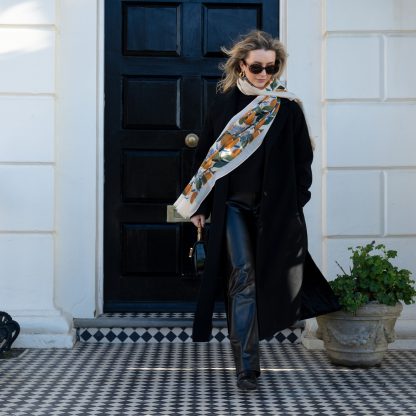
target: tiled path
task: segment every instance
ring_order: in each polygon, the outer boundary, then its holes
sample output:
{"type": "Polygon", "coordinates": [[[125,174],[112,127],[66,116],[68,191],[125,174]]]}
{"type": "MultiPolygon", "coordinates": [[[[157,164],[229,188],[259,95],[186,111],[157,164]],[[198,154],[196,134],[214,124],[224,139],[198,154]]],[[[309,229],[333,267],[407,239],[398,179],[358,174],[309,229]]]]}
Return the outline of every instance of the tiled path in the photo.
{"type": "Polygon", "coordinates": [[[302,345],[261,344],[262,371],[257,392],[241,392],[236,389],[234,371],[228,343],[150,344],[95,344],[79,343],[71,350],[28,350],[16,359],[0,360],[0,416],[99,415],[196,415],[386,415],[391,416],[416,415],[416,351],[388,351],[381,367],[367,369],[351,369],[331,365],[323,351],[306,351],[302,345]]]}

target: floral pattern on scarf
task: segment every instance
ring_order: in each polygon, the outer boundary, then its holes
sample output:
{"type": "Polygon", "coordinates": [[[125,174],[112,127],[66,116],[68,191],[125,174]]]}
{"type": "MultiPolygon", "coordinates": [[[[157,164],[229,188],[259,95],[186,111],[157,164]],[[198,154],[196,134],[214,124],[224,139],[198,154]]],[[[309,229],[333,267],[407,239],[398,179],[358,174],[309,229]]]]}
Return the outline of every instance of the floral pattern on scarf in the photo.
{"type": "Polygon", "coordinates": [[[261,90],[256,88],[245,79],[239,79],[236,86],[245,94],[254,96],[253,101],[233,117],[210,148],[204,160],[198,170],[174,204],[177,211],[183,218],[189,218],[195,213],[214,185],[216,181],[229,173],[240,165],[258,149],[280,108],[280,96],[293,100],[298,98],[285,90],[279,80],[274,80],[265,88],[261,90]]]}
{"type": "Polygon", "coordinates": [[[190,203],[192,204],[201,188],[204,185],[213,177],[218,170],[222,168],[239,155],[246,146],[257,138],[261,134],[264,125],[270,124],[273,120],[279,108],[280,100],[272,97],[264,96],[256,108],[250,110],[245,114],[235,123],[222,133],[219,138],[210,149],[192,181],[187,185],[182,194],[189,199],[190,203]]]}

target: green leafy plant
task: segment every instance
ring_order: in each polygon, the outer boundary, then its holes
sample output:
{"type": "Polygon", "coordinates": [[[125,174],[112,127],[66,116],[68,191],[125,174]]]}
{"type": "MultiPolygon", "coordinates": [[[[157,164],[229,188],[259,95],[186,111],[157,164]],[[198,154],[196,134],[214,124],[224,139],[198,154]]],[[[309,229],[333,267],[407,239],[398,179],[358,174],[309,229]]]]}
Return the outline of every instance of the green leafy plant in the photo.
{"type": "Polygon", "coordinates": [[[376,301],[390,306],[395,305],[398,301],[402,301],[406,304],[414,303],[414,298],[416,295],[416,291],[414,287],[414,281],[410,279],[411,271],[404,269],[400,269],[392,264],[391,259],[397,258],[397,251],[391,250],[387,250],[384,244],[375,245],[375,240],[371,243],[363,246],[358,246],[354,248],[350,247],[352,264],[350,268],[350,273],[346,273],[342,267],[337,263],[343,273],[337,276],[334,280],[329,282],[335,294],[338,296],[340,304],[345,311],[354,312],[361,306],[371,301],[376,301]]]}

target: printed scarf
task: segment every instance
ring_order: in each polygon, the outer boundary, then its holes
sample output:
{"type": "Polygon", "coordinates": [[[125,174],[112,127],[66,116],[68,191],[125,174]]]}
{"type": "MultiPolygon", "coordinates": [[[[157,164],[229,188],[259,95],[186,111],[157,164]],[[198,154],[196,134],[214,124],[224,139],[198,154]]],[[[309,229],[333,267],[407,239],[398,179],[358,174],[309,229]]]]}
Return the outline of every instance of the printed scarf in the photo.
{"type": "Polygon", "coordinates": [[[243,94],[256,96],[251,102],[231,119],[210,148],[206,156],[197,171],[174,204],[177,211],[183,218],[190,218],[196,211],[214,186],[216,181],[238,167],[254,153],[261,145],[280,108],[280,98],[283,97],[292,100],[298,100],[296,96],[286,91],[280,81],[274,80],[265,89],[258,89],[244,78],[237,81],[237,86],[243,94]]]}

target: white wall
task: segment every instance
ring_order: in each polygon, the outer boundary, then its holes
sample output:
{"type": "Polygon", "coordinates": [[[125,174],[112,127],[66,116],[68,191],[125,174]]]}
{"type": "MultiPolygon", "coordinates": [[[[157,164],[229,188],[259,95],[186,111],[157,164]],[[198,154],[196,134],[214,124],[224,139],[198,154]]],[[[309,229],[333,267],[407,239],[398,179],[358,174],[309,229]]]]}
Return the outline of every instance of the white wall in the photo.
{"type": "MultiPolygon", "coordinates": [[[[372,241],[385,243],[388,248],[398,250],[397,264],[412,271],[416,278],[416,196],[415,189],[416,181],[416,79],[416,2],[411,0],[357,0],[346,2],[339,0],[327,0],[325,4],[324,37],[325,60],[324,109],[326,153],[324,164],[326,189],[326,227],[324,232],[327,255],[328,276],[335,277],[338,272],[335,259],[345,266],[349,264],[347,247],[372,241]]],[[[399,339],[413,331],[414,343],[416,347],[416,307],[412,305],[404,308],[397,332],[399,339]]],[[[411,345],[403,340],[392,347],[411,345]]]]}
{"type": "Polygon", "coordinates": [[[3,0],[0,4],[0,184],[1,195],[0,218],[0,309],[9,312],[21,325],[21,334],[16,342],[16,346],[71,346],[73,342],[73,333],[70,320],[61,313],[54,300],[55,280],[55,200],[56,196],[55,123],[56,91],[55,82],[56,35],[55,18],[56,9],[54,0],[24,1],[20,0],[3,0]]]}
{"type": "Polygon", "coordinates": [[[71,347],[75,341],[72,321],[74,317],[93,318],[102,306],[102,268],[99,259],[102,255],[102,194],[96,185],[103,182],[102,166],[103,72],[102,38],[103,26],[100,39],[98,23],[103,10],[103,0],[1,0],[0,5],[0,185],[2,200],[0,211],[0,310],[6,310],[21,324],[22,332],[14,345],[24,347],[71,347]]]}
{"type": "MultiPolygon", "coordinates": [[[[324,47],[326,51],[324,96],[326,117],[326,140],[327,156],[325,161],[327,192],[327,221],[325,233],[329,259],[339,252],[340,248],[359,242],[372,240],[385,241],[393,248],[400,248],[399,264],[416,272],[414,253],[416,249],[416,194],[414,190],[416,174],[416,126],[414,122],[416,115],[416,1],[381,0],[351,1],[327,0],[326,11],[324,47]]],[[[330,275],[335,275],[337,269],[330,263],[328,269],[330,275]]]]}
{"type": "MultiPolygon", "coordinates": [[[[397,265],[410,269],[416,279],[416,195],[415,191],[416,169],[416,78],[416,2],[412,0],[354,0],[346,2],[342,0],[285,0],[283,4],[286,37],[291,61],[295,53],[295,61],[288,70],[288,85],[309,102],[314,103],[313,110],[320,113],[321,131],[317,124],[311,133],[316,135],[319,152],[314,164],[314,177],[320,184],[319,189],[313,188],[313,195],[322,201],[321,222],[317,217],[318,202],[307,211],[309,227],[312,223],[312,252],[318,241],[316,233],[317,222],[321,226],[320,237],[322,252],[322,268],[329,280],[334,279],[339,271],[336,260],[347,269],[350,263],[348,247],[373,241],[385,243],[389,249],[398,249],[397,265]],[[302,27],[302,37],[298,34],[302,27]]],[[[397,328],[398,341],[391,348],[416,348],[416,305],[405,306],[397,328]]],[[[311,320],[308,324],[313,331],[315,323],[311,320]]]]}

